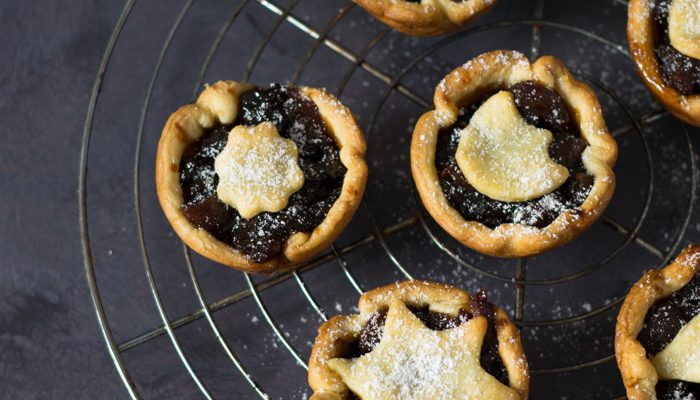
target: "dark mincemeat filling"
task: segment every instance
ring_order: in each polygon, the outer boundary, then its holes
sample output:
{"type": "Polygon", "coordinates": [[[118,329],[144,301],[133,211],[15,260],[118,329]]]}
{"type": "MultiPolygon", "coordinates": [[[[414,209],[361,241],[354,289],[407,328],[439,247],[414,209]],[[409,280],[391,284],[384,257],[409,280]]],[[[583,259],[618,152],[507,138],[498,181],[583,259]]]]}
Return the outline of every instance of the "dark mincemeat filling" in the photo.
{"type": "Polygon", "coordinates": [[[700,94],[700,60],[689,57],[676,50],[670,43],[670,39],[668,33],[668,18],[671,0],[656,0],[652,5],[652,16],[655,23],[655,30],[656,42],[655,52],[659,62],[661,76],[665,84],[673,88],[683,95],[687,95],[700,94]]]}
{"type": "MultiPolygon", "coordinates": [[[[454,316],[429,310],[428,306],[420,307],[409,305],[409,309],[430,329],[439,331],[456,327],[478,316],[485,316],[488,321],[488,327],[485,335],[480,358],[480,363],[483,369],[505,385],[509,385],[508,374],[498,350],[498,342],[495,321],[495,306],[489,302],[486,291],[482,289],[470,300],[469,307],[470,311],[461,309],[458,315],[454,316]]],[[[349,345],[348,350],[341,356],[345,358],[355,358],[371,352],[381,341],[387,310],[383,310],[373,314],[363,328],[358,339],[349,345]]],[[[358,399],[355,395],[351,394],[350,400],[358,399]]]]}
{"type": "Polygon", "coordinates": [[[593,184],[593,177],[588,174],[581,160],[581,156],[587,145],[580,135],[561,97],[554,91],[535,81],[523,81],[507,89],[513,94],[519,113],[531,125],[550,130],[553,135],[553,140],[549,147],[550,158],[569,169],[570,177],[564,184],[552,193],[530,201],[509,203],[492,199],[482,194],[469,184],[456,162],[455,156],[460,138],[460,133],[468,124],[473,114],[488,97],[462,109],[456,123],[452,126],[441,131],[438,137],[435,162],[443,191],[449,203],[468,221],[478,221],[491,228],[508,223],[519,223],[541,228],[551,224],[564,210],[575,210],[585,201],[593,184]]]}
{"type": "Polygon", "coordinates": [[[285,244],[290,235],[297,232],[310,232],[321,223],[340,194],[346,169],[341,163],[338,148],[333,139],[315,104],[296,89],[275,84],[265,88],[255,88],[240,95],[239,116],[233,124],[212,128],[184,152],[180,165],[180,181],[183,192],[184,203],[182,209],[188,220],[198,227],[203,228],[219,240],[228,244],[256,263],[268,261],[282,252],[285,244]],[[225,146],[230,130],[237,125],[254,126],[266,121],[274,123],[281,137],[293,140],[298,149],[299,163],[304,175],[304,186],[290,197],[287,207],[278,213],[263,212],[248,220],[242,218],[236,210],[219,200],[216,190],[218,179],[214,169],[215,159],[225,146]]]}
{"type": "MultiPolygon", "coordinates": [[[[645,318],[644,326],[636,338],[644,347],[649,355],[654,355],[660,352],[671,343],[683,326],[689,322],[700,313],[700,274],[696,274],[694,278],[684,287],[670,296],[655,303],[648,312],[645,318]]],[[[659,400],[668,400],[692,398],[700,399],[700,384],[681,381],[663,381],[659,380],[656,389],[659,400]],[[687,397],[691,395],[696,397],[687,397]]]]}

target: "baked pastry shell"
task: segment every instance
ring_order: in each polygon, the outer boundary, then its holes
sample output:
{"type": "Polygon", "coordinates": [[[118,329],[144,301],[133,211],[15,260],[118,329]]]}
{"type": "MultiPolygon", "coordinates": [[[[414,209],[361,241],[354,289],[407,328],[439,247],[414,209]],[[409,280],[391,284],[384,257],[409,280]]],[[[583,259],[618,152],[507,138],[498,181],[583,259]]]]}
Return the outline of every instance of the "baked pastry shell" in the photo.
{"type": "Polygon", "coordinates": [[[660,270],[653,270],[646,273],[631,289],[625,299],[617,318],[615,340],[615,350],[618,367],[621,373],[629,400],[649,400],[656,399],[656,387],[658,380],[657,371],[647,356],[646,350],[636,338],[643,327],[649,309],[659,300],[669,296],[689,283],[696,273],[700,272],[700,246],[692,245],[683,250],[671,264],[660,270]]]}
{"type": "MultiPolygon", "coordinates": [[[[392,299],[397,299],[407,304],[421,306],[428,305],[434,311],[457,315],[460,309],[470,310],[469,303],[471,297],[467,292],[455,287],[443,284],[415,280],[396,283],[365,292],[360,298],[358,306],[360,313],[353,315],[340,315],[333,317],[321,325],[310,357],[308,378],[310,386],[315,391],[310,400],[342,400],[349,397],[349,389],[340,376],[327,365],[328,360],[342,356],[348,345],[357,338],[373,313],[388,308],[392,299]]],[[[495,324],[499,346],[499,352],[509,377],[509,386],[519,394],[522,400],[526,400],[529,392],[529,370],[518,330],[504,311],[496,307],[495,324]]]]}
{"type": "Polygon", "coordinates": [[[448,33],[457,29],[472,19],[476,19],[495,5],[496,0],[466,0],[460,3],[449,0],[424,0],[420,3],[413,3],[403,0],[352,0],[376,18],[395,29],[407,35],[420,36],[438,35],[448,33]]]}
{"type": "Polygon", "coordinates": [[[662,105],[676,117],[689,124],[700,127],[700,94],[684,96],[676,90],[666,85],[661,77],[658,60],[655,54],[655,25],[652,17],[650,0],[630,0],[628,11],[627,34],[629,47],[635,66],[645,85],[662,105]]]}
{"type": "Polygon", "coordinates": [[[532,64],[519,51],[497,50],[479,56],[449,73],[437,87],[434,96],[435,109],[422,115],[415,127],[411,145],[411,167],[414,180],[424,206],[440,226],[461,243],[481,253],[499,257],[520,257],[534,255],[560,246],[572,240],[590,227],[602,214],[612,197],[616,181],[612,169],[617,157],[617,144],[608,132],[596,95],[588,86],[576,80],[560,61],[550,56],[542,57],[532,64]],[[588,172],[594,176],[594,184],[588,196],[579,208],[562,212],[552,223],[542,229],[522,224],[507,223],[492,229],[477,221],[467,221],[449,203],[443,192],[435,163],[436,146],[440,130],[451,126],[457,119],[459,110],[488,94],[493,93],[524,80],[536,80],[558,93],[570,109],[574,120],[588,146],[582,154],[582,160],[588,172]]]}
{"type": "Polygon", "coordinates": [[[217,262],[245,272],[270,273],[292,269],[316,255],[330,245],[346,227],[361,202],[367,178],[367,168],[364,158],[366,147],[364,138],[351,113],[336,97],[322,89],[300,87],[301,92],[316,104],[339,149],[341,162],[347,168],[340,195],[330,209],[325,218],[312,232],[298,232],[289,237],[281,254],[269,261],[262,263],[253,262],[229,245],[218,240],[203,228],[198,228],[190,222],[182,211],[183,199],[180,181],[180,161],[185,150],[216,124],[230,124],[235,121],[238,111],[240,94],[253,88],[253,85],[229,81],[220,81],[205,88],[194,104],[183,106],[171,115],[166,123],[160,138],[156,161],[156,184],[159,201],[168,220],[180,238],[191,248],[201,255],[217,262]]]}

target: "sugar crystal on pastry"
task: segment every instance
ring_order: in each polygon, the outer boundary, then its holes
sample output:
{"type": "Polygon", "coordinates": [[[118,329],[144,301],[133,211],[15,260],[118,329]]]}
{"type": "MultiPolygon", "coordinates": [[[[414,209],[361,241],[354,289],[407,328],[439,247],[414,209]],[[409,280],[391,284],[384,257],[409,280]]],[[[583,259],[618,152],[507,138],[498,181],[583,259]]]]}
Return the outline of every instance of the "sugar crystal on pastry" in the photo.
{"type": "Polygon", "coordinates": [[[304,176],[298,164],[298,152],[294,141],[280,137],[274,124],[269,122],[264,122],[254,127],[237,126],[230,132],[226,146],[216,158],[215,170],[220,179],[216,192],[222,201],[238,210],[242,217],[249,219],[264,211],[269,212],[278,212],[286,207],[289,197],[303,186],[304,176]]]}
{"type": "Polygon", "coordinates": [[[682,327],[672,342],[661,352],[653,357],[653,363],[660,377],[664,379],[672,379],[700,383],[700,313],[692,320],[682,327]]]}
{"type": "Polygon", "coordinates": [[[400,300],[393,300],[389,308],[381,340],[371,352],[354,359],[335,358],[328,361],[328,365],[341,376],[353,392],[366,399],[381,400],[474,399],[487,398],[491,399],[516,400],[521,398],[517,392],[500,382],[481,367],[479,357],[487,324],[485,317],[477,317],[458,326],[439,331],[428,329],[400,300]]]}
{"type": "Polygon", "coordinates": [[[180,237],[193,249],[212,260],[251,272],[274,272],[308,259],[324,248],[338,235],[354,212],[361,198],[366,180],[365,147],[364,139],[351,114],[335,97],[321,89],[288,87],[277,84],[261,87],[230,81],[222,81],[207,87],[194,104],[182,107],[168,119],[159,144],[156,174],[159,199],[168,218],[180,237]],[[239,152],[232,148],[224,152],[234,127],[239,132],[262,130],[261,135],[245,135],[239,152]],[[265,134],[277,132],[274,140],[265,134]]]}
{"type": "Polygon", "coordinates": [[[640,76],[649,90],[664,107],[675,116],[687,123],[700,126],[700,0],[629,0],[627,34],[631,54],[640,76]]]}
{"type": "Polygon", "coordinates": [[[669,8],[668,33],[672,46],[685,55],[696,59],[700,59],[700,0],[673,0],[669,8]]]}
{"type": "Polygon", "coordinates": [[[405,281],[392,284],[366,292],[361,297],[358,305],[359,314],[334,316],[321,325],[309,362],[309,382],[314,391],[311,400],[347,399],[384,400],[418,400],[487,399],[526,400],[529,382],[528,368],[517,330],[504,312],[490,302],[486,290],[481,290],[473,297],[463,290],[442,284],[420,281],[405,281]]]}
{"type": "Polygon", "coordinates": [[[700,246],[689,246],[681,252],[675,260],[663,269],[649,271],[631,289],[624,302],[617,319],[615,344],[618,363],[629,398],[643,400],[660,400],[695,399],[700,398],[700,268],[700,246]]]}
{"type": "Polygon", "coordinates": [[[560,61],[550,56],[542,57],[531,64],[525,56],[515,51],[500,50],[483,54],[454,69],[437,85],[434,97],[435,109],[424,113],[415,125],[411,147],[411,169],[421,199],[432,217],[452,236],[463,244],[485,254],[504,257],[525,256],[540,253],[568,242],[598,219],[609,202],[615,187],[614,174],[611,169],[617,157],[617,146],[607,130],[596,95],[590,88],[575,79],[560,61]],[[511,98],[496,106],[489,103],[507,96],[511,98]],[[492,108],[487,115],[483,108],[492,108]]]}
{"type": "Polygon", "coordinates": [[[458,164],[470,184],[482,193],[494,199],[508,202],[523,201],[534,199],[552,192],[564,183],[569,177],[568,170],[551,159],[548,153],[549,146],[552,141],[552,132],[529,124],[520,116],[511,93],[502,91],[489,98],[475,113],[469,124],[462,132],[456,156],[458,164]]]}

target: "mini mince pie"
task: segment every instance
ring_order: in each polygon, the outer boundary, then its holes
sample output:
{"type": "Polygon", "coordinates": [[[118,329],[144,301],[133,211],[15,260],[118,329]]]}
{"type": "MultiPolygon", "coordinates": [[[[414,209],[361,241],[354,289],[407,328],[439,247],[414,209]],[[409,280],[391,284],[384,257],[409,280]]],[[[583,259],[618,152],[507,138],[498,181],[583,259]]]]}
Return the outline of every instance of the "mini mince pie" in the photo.
{"type": "Polygon", "coordinates": [[[675,261],[665,268],[648,272],[632,287],[623,304],[617,320],[615,343],[617,361],[630,400],[700,400],[700,246],[691,246],[682,251],[675,261]]]}
{"type": "Polygon", "coordinates": [[[291,268],[315,255],[328,246],[346,226],[359,205],[366,184],[367,170],[364,155],[366,147],[364,138],[351,113],[331,94],[319,89],[273,85],[262,87],[230,81],[221,81],[206,88],[194,104],[184,106],[171,115],[164,127],[157,152],[156,177],[158,197],[169,222],[187,245],[207,258],[243,271],[269,273],[291,268]]]}
{"type": "Polygon", "coordinates": [[[443,34],[457,29],[469,21],[478,17],[487,11],[495,4],[497,0],[352,0],[380,20],[386,24],[403,33],[410,35],[422,36],[443,34]]]}
{"type": "Polygon", "coordinates": [[[627,35],[631,53],[643,81],[656,98],[675,116],[688,123],[700,126],[700,0],[630,0],[628,12],[627,35]]]}
{"type": "Polygon", "coordinates": [[[412,173],[420,196],[427,210],[446,231],[460,242],[482,253],[502,257],[516,257],[532,255],[563,245],[584,231],[598,219],[608,204],[614,191],[615,179],[612,169],[617,156],[617,145],[607,130],[597,98],[591,89],[574,78],[560,61],[550,56],[542,57],[532,64],[520,52],[500,50],[483,54],[454,70],[441,81],[434,94],[435,110],[423,114],[414,130],[411,146],[412,173]]]}
{"type": "Polygon", "coordinates": [[[309,362],[309,382],[314,392],[312,400],[333,400],[352,399],[373,400],[441,400],[462,399],[525,400],[528,394],[529,372],[517,329],[502,310],[488,302],[486,293],[482,290],[473,299],[465,291],[447,285],[418,281],[407,281],[375,289],[362,295],[359,302],[360,314],[335,316],[321,326],[309,362]]]}

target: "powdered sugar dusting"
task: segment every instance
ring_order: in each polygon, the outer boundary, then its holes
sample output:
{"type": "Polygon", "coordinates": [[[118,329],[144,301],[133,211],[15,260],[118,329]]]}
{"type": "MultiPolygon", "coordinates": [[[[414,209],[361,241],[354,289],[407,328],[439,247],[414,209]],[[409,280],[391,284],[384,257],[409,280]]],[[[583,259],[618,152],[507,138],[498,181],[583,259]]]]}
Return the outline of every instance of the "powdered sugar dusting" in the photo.
{"type": "Polygon", "coordinates": [[[670,18],[670,24],[673,25],[674,21],[674,15],[679,14],[683,17],[677,22],[681,25],[679,30],[690,38],[700,37],[700,0],[676,0],[671,3],[670,18]],[[678,8],[678,13],[674,13],[674,8],[678,8]]]}
{"type": "Polygon", "coordinates": [[[298,151],[294,142],[280,137],[274,124],[265,122],[253,127],[237,126],[230,133],[226,146],[216,158],[215,171],[219,178],[217,192],[220,199],[238,210],[242,217],[249,219],[263,211],[276,212],[286,207],[289,196],[301,188],[304,182],[304,175],[298,163],[298,151]]]}
{"type": "Polygon", "coordinates": [[[460,168],[468,180],[476,189],[494,199],[504,201],[522,201],[534,199],[553,191],[563,184],[569,176],[568,170],[563,166],[556,163],[550,158],[548,151],[552,138],[551,132],[531,125],[524,121],[517,110],[511,93],[502,91],[488,99],[475,113],[467,127],[462,131],[456,158],[460,168]]]}
{"type": "Polygon", "coordinates": [[[665,349],[653,358],[653,362],[661,378],[687,381],[700,383],[700,341],[700,315],[697,315],[695,318],[683,327],[674,339],[665,349]]]}
{"type": "Polygon", "coordinates": [[[362,398],[382,400],[387,399],[411,400],[434,399],[493,399],[516,400],[520,398],[517,392],[501,383],[480,366],[479,356],[487,324],[485,317],[477,317],[455,328],[438,331],[429,330],[400,300],[394,300],[390,305],[382,340],[372,352],[355,359],[331,359],[327,364],[341,375],[351,390],[362,398]]]}

